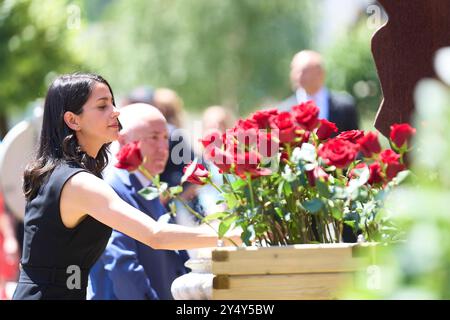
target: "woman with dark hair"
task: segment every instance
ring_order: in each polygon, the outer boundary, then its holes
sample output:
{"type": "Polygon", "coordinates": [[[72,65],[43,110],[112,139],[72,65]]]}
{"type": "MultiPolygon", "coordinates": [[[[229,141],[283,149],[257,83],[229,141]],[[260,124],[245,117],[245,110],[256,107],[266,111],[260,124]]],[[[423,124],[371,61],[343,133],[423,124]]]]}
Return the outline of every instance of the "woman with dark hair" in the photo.
{"type": "MultiPolygon", "coordinates": [[[[173,250],[215,246],[217,242],[217,235],[207,229],[186,227],[170,224],[161,224],[120,199],[109,185],[101,179],[101,173],[107,164],[107,148],[110,142],[117,139],[120,125],[112,91],[107,81],[98,75],[86,74],[61,75],[50,85],[45,101],[43,122],[38,152],[35,160],[28,165],[24,174],[24,192],[27,200],[24,224],[25,228],[24,243],[19,281],[13,299],[85,299],[89,270],[106,247],[112,228],[120,231],[156,249],[168,249],[173,250]]],[[[234,236],[232,240],[239,240],[238,236],[234,236]]]]}

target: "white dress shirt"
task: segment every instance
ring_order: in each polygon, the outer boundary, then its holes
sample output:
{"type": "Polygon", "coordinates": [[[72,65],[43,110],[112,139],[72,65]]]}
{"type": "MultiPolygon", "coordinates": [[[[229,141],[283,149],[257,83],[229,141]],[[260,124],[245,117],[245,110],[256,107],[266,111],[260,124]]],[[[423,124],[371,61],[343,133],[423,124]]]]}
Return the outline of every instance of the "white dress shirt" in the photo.
{"type": "Polygon", "coordinates": [[[301,88],[296,91],[295,93],[297,100],[298,103],[307,102],[305,101],[313,100],[319,108],[319,118],[322,119],[328,119],[329,117],[329,94],[328,90],[324,87],[322,87],[316,94],[312,95],[308,95],[305,90],[301,88]]]}

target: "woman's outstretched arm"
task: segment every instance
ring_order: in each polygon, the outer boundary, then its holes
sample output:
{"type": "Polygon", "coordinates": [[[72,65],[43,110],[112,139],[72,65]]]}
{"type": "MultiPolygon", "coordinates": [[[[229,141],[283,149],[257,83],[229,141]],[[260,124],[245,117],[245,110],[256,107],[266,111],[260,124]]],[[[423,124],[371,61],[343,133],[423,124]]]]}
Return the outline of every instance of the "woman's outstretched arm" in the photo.
{"type": "MultiPolygon", "coordinates": [[[[69,228],[74,227],[88,214],[99,221],[155,249],[165,249],[169,250],[188,249],[207,247],[215,247],[217,243],[217,235],[213,230],[202,227],[192,228],[174,224],[159,223],[147,215],[122,200],[106,182],[95,176],[86,172],[80,172],[69,179],[64,186],[61,195],[60,207],[62,222],[69,228]]],[[[234,242],[241,243],[238,235],[230,236],[234,242]]]]}

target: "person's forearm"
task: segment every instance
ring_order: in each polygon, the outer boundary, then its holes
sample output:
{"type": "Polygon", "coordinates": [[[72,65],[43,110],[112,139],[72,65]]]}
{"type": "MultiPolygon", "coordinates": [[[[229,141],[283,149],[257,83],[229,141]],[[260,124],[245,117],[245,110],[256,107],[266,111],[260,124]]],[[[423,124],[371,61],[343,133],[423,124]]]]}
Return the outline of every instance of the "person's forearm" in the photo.
{"type": "MultiPolygon", "coordinates": [[[[194,228],[171,224],[162,224],[161,227],[154,235],[157,245],[157,249],[175,250],[203,248],[208,247],[216,247],[218,244],[218,236],[216,232],[207,226],[202,226],[194,228]]],[[[231,237],[234,242],[239,244],[240,240],[238,236],[234,235],[231,237]]],[[[224,239],[224,245],[233,245],[228,239],[224,239]]]]}

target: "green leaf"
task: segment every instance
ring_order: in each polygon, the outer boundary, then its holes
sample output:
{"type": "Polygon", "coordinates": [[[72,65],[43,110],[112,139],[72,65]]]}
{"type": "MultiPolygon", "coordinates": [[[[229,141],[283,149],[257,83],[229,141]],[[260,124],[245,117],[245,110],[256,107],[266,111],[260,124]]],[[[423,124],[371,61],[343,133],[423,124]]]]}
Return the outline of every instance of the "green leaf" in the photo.
{"type": "Polygon", "coordinates": [[[319,193],[319,195],[325,198],[330,198],[331,194],[330,192],[327,184],[319,180],[317,180],[316,183],[317,189],[319,193]]]}
{"type": "Polygon", "coordinates": [[[275,207],[275,211],[280,218],[283,218],[283,214],[282,210],[278,207],[275,207]]]}
{"type": "Polygon", "coordinates": [[[370,217],[375,210],[376,209],[376,205],[375,201],[372,200],[366,203],[363,203],[363,207],[362,214],[365,216],[370,217]]]}
{"type": "Polygon", "coordinates": [[[247,227],[241,235],[241,238],[243,242],[247,245],[251,245],[250,240],[255,238],[255,230],[253,226],[254,225],[251,225],[247,227]]]}
{"type": "Polygon", "coordinates": [[[221,222],[219,226],[219,232],[218,234],[219,238],[222,238],[230,228],[233,223],[237,218],[236,216],[231,216],[221,222]]]}
{"type": "Polygon", "coordinates": [[[160,194],[157,188],[153,187],[148,187],[141,189],[138,193],[142,196],[147,200],[152,200],[157,198],[160,194]]]}
{"type": "Polygon", "coordinates": [[[286,196],[287,197],[289,197],[292,193],[292,189],[290,183],[286,182],[284,185],[284,188],[283,189],[286,196]]]}
{"type": "Polygon", "coordinates": [[[377,201],[383,202],[388,194],[389,193],[384,190],[381,190],[376,194],[375,199],[377,201]]]}
{"type": "Polygon", "coordinates": [[[156,185],[159,185],[160,183],[160,177],[161,176],[157,175],[155,176],[154,177],[152,182],[156,185]]]}
{"type": "Polygon", "coordinates": [[[395,179],[396,184],[400,184],[410,175],[410,171],[409,170],[406,170],[399,172],[395,178],[394,181],[395,179]]]}
{"type": "Polygon", "coordinates": [[[221,188],[223,191],[223,193],[229,193],[233,192],[231,187],[230,185],[225,183],[225,184],[222,185],[221,188]]]}
{"type": "Polygon", "coordinates": [[[363,167],[365,168],[354,169],[354,171],[358,178],[352,179],[349,182],[349,186],[347,187],[347,191],[348,193],[353,195],[355,191],[356,190],[360,187],[367,183],[368,180],[370,176],[370,172],[368,168],[369,167],[363,167]]]}
{"type": "Polygon", "coordinates": [[[238,202],[234,194],[230,193],[224,193],[223,196],[226,202],[229,209],[233,209],[237,206],[238,202]]]}
{"type": "Polygon", "coordinates": [[[368,167],[364,167],[361,172],[358,179],[358,184],[361,186],[365,184],[366,184],[370,177],[370,171],[368,167]]]}
{"type": "Polygon", "coordinates": [[[286,183],[285,180],[283,180],[279,183],[278,188],[278,194],[279,198],[282,198],[283,194],[283,192],[284,184],[286,183]]]}
{"type": "Polygon", "coordinates": [[[332,194],[333,198],[338,199],[345,199],[347,198],[347,194],[346,193],[345,188],[344,188],[337,186],[332,186],[330,189],[330,190],[332,194]]]}
{"type": "Polygon", "coordinates": [[[342,219],[343,214],[340,208],[334,207],[330,207],[331,214],[335,219],[340,220],[342,219]]]}
{"type": "Polygon", "coordinates": [[[344,216],[344,222],[347,224],[357,226],[360,221],[360,216],[357,212],[353,211],[348,213],[344,216]]]}
{"type": "Polygon", "coordinates": [[[240,180],[237,180],[231,183],[231,185],[233,189],[238,190],[246,186],[247,184],[248,183],[244,180],[242,179],[238,179],[240,180]]]}
{"type": "Polygon", "coordinates": [[[368,201],[369,195],[369,193],[367,189],[363,187],[362,187],[358,189],[358,196],[356,200],[363,202],[368,201]]]}
{"type": "Polygon", "coordinates": [[[202,220],[205,222],[209,222],[214,220],[221,219],[231,213],[228,212],[219,212],[205,216],[202,220]]]}
{"type": "Polygon", "coordinates": [[[285,181],[291,182],[297,179],[297,176],[293,173],[291,168],[289,166],[285,166],[284,170],[281,174],[281,175],[285,181]]]}
{"type": "Polygon", "coordinates": [[[183,191],[183,187],[181,186],[173,186],[175,187],[170,187],[169,190],[170,194],[173,196],[178,194],[182,192],[183,191]]]}
{"type": "Polygon", "coordinates": [[[160,194],[164,193],[167,189],[168,188],[168,184],[166,182],[162,182],[160,185],[160,186],[158,190],[160,194]]]}
{"type": "Polygon", "coordinates": [[[286,222],[290,222],[292,217],[292,214],[289,212],[288,212],[284,215],[284,219],[286,222]]]}
{"type": "Polygon", "coordinates": [[[320,199],[316,198],[302,203],[303,207],[307,210],[312,213],[316,213],[321,210],[324,205],[324,204],[320,199]]]}

